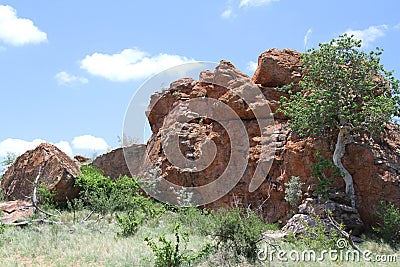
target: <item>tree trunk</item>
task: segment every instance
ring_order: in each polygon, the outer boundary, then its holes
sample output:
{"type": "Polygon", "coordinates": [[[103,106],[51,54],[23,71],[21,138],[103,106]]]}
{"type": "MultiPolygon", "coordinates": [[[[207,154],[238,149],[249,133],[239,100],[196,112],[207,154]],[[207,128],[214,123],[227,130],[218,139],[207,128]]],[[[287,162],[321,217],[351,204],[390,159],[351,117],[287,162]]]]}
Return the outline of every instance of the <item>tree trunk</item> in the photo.
{"type": "Polygon", "coordinates": [[[333,156],[333,161],[335,165],[339,168],[342,174],[346,187],[346,194],[348,194],[350,198],[352,207],[355,208],[355,193],[353,184],[353,180],[352,176],[348,171],[343,165],[341,160],[345,153],[345,148],[347,143],[348,144],[349,143],[348,138],[349,131],[345,128],[344,127],[340,129],[337,140],[334,153],[333,156]]]}

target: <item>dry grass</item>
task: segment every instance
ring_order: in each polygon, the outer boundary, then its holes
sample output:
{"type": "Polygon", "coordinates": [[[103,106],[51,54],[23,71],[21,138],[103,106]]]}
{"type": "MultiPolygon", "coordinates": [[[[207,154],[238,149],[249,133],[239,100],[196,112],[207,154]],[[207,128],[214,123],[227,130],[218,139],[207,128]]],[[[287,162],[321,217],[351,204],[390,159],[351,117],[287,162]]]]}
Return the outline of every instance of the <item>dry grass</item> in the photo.
{"type": "MultiPolygon", "coordinates": [[[[75,223],[73,221],[73,214],[69,212],[63,212],[59,219],[64,222],[64,225],[34,225],[23,228],[11,227],[7,228],[4,234],[0,236],[0,266],[4,267],[13,266],[153,266],[154,262],[153,254],[144,241],[145,236],[149,236],[156,239],[160,235],[166,234],[168,239],[172,239],[173,227],[179,216],[177,213],[167,212],[160,219],[147,221],[133,237],[123,238],[116,238],[116,234],[119,229],[111,215],[100,219],[98,215],[94,215],[85,223],[80,222],[89,212],[84,210],[77,213],[75,223]]],[[[278,260],[261,262],[256,266],[398,266],[400,258],[397,254],[397,263],[353,262],[338,261],[334,262],[326,260],[322,262],[283,262],[278,260]]],[[[202,218],[193,218],[192,225],[186,220],[182,228],[190,231],[190,241],[187,249],[196,251],[206,243],[213,241],[211,237],[202,236],[196,229],[196,225],[202,218]]],[[[390,246],[372,241],[367,241],[360,245],[361,251],[370,250],[374,255],[392,255],[397,253],[390,246]]],[[[198,266],[232,266],[223,251],[218,251],[202,262],[198,266]]],[[[298,244],[294,244],[281,241],[277,241],[281,249],[288,251],[294,249],[301,252],[305,248],[298,244]]],[[[237,266],[252,266],[244,261],[237,266]]],[[[207,222],[203,222],[201,227],[207,227],[207,222]]]]}
{"type": "MultiPolygon", "coordinates": [[[[35,225],[23,228],[9,227],[3,235],[0,244],[0,266],[4,267],[11,266],[153,266],[153,254],[144,241],[145,236],[156,237],[162,234],[172,233],[170,229],[174,221],[172,214],[165,214],[159,222],[155,221],[143,225],[135,236],[127,238],[116,238],[118,228],[113,219],[107,218],[99,219],[96,214],[86,223],[81,223],[82,219],[87,215],[89,211],[81,211],[77,217],[77,224],[72,222],[72,213],[63,212],[61,219],[66,225],[35,225]]],[[[205,237],[191,235],[191,242],[189,246],[194,249],[205,241],[205,237]]]]}

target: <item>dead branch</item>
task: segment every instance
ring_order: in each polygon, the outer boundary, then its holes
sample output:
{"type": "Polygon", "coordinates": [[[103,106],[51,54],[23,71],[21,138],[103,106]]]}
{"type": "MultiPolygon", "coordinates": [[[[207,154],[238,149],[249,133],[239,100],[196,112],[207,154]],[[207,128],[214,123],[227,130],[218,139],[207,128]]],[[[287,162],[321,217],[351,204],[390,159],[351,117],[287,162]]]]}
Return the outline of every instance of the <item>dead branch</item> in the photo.
{"type": "Polygon", "coordinates": [[[330,215],[329,212],[330,211],[326,209],[326,213],[332,225],[343,237],[347,239],[349,244],[356,250],[361,253],[363,253],[362,252],[354,242],[351,235],[345,231],[340,228],[340,227],[333,219],[330,215]]]}
{"type": "Polygon", "coordinates": [[[93,209],[82,221],[82,223],[86,222],[92,215],[94,213],[93,209]]]}
{"type": "Polygon", "coordinates": [[[263,205],[269,200],[271,195],[270,194],[272,188],[271,184],[272,186],[271,180],[269,183],[269,187],[267,192],[268,194],[267,198],[261,203],[257,209],[257,210],[262,211],[263,205]]]}

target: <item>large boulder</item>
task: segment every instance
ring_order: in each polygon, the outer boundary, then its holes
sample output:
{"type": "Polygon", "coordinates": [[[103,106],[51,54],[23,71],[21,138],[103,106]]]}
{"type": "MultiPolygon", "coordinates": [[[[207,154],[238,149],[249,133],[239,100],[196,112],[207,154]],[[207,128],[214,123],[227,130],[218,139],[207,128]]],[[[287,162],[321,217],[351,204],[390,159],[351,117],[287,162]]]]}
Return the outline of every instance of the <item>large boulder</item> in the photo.
{"type": "MultiPolygon", "coordinates": [[[[260,55],[258,68],[252,79],[238,70],[229,61],[222,61],[216,69],[202,72],[198,81],[186,78],[175,81],[169,88],[152,96],[147,114],[153,134],[147,144],[147,153],[153,165],[160,168],[160,174],[172,183],[187,186],[199,186],[207,184],[215,180],[225,171],[230,155],[230,139],[224,127],[212,120],[204,119],[195,119],[195,113],[192,120],[184,121],[180,117],[190,117],[192,113],[188,101],[200,97],[213,98],[229,106],[244,124],[249,138],[249,152],[247,156],[247,167],[239,182],[229,193],[206,206],[215,209],[236,205],[249,206],[260,209],[269,221],[287,221],[290,207],[284,198],[285,185],[292,176],[299,176],[304,183],[303,192],[309,186],[319,182],[312,178],[311,166],[318,161],[316,154],[319,152],[327,158],[331,158],[335,147],[335,138],[300,138],[288,128],[287,118],[276,113],[279,97],[286,94],[277,87],[297,81],[301,78],[300,67],[300,53],[289,49],[280,50],[272,49],[260,55]],[[255,115],[243,99],[239,96],[250,83],[257,86],[264,95],[275,116],[274,129],[267,143],[262,140],[258,123],[255,115]],[[179,136],[180,152],[187,159],[198,160],[204,151],[204,144],[212,142],[217,146],[217,152],[211,165],[202,171],[194,172],[187,168],[177,167],[169,161],[163,148],[173,136],[179,136]],[[249,192],[249,185],[258,164],[268,159],[260,157],[267,146],[276,147],[273,163],[261,186],[253,192],[249,192]]],[[[343,164],[353,176],[356,196],[356,204],[360,215],[367,227],[375,223],[374,212],[381,200],[391,202],[400,208],[400,186],[400,129],[396,126],[389,124],[381,136],[373,139],[365,136],[356,136],[356,142],[347,146],[343,164]]],[[[339,192],[344,192],[345,185],[341,178],[332,181],[332,187],[339,192]]],[[[252,106],[257,109],[266,103],[261,101],[252,106]]],[[[238,119],[228,116],[227,121],[238,119]]]]}
{"type": "Polygon", "coordinates": [[[79,192],[78,188],[74,187],[75,178],[80,172],[79,168],[71,158],[55,146],[47,143],[43,143],[34,149],[26,152],[17,158],[13,165],[4,173],[1,183],[1,188],[7,200],[24,200],[33,195],[33,184],[41,166],[41,175],[39,180],[39,184],[45,183],[51,192],[55,193],[55,202],[64,203],[69,199],[77,197],[79,192]]]}
{"type": "Polygon", "coordinates": [[[259,84],[266,87],[278,87],[286,85],[292,82],[297,82],[301,79],[301,75],[300,66],[301,68],[300,56],[301,54],[297,51],[290,49],[285,49],[281,50],[275,49],[270,49],[261,54],[258,58],[258,66],[253,76],[252,80],[255,84],[259,84]]]}
{"type": "Polygon", "coordinates": [[[142,144],[134,144],[127,147],[122,148],[118,148],[97,157],[91,164],[96,167],[103,171],[104,175],[114,179],[125,175],[131,177],[139,174],[144,158],[146,149],[146,145],[142,144]],[[128,169],[127,160],[129,163],[129,167],[128,169]]]}

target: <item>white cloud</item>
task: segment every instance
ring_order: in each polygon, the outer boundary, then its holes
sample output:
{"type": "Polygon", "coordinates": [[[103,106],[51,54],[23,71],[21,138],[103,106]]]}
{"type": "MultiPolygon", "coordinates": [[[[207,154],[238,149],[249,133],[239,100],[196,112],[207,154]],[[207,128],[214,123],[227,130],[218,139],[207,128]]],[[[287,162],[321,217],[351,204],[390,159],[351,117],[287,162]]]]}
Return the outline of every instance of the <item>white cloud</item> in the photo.
{"type": "Polygon", "coordinates": [[[361,40],[362,42],[362,46],[366,47],[367,46],[378,38],[385,36],[386,31],[390,28],[387,25],[383,24],[384,25],[370,26],[369,28],[362,30],[355,30],[349,29],[345,32],[349,35],[354,35],[355,38],[361,40]]]}
{"type": "Polygon", "coordinates": [[[228,19],[233,17],[234,15],[232,7],[228,7],[226,10],[221,13],[221,17],[225,19],[228,19]]]}
{"type": "Polygon", "coordinates": [[[248,62],[246,68],[249,72],[253,72],[254,73],[258,66],[258,63],[253,61],[249,61],[251,62],[248,62]]]}
{"type": "Polygon", "coordinates": [[[91,135],[82,135],[84,136],[79,136],[74,138],[72,142],[74,149],[94,150],[95,151],[106,151],[109,147],[105,140],[103,138],[95,137],[91,135]]]}
{"type": "Polygon", "coordinates": [[[303,43],[304,41],[304,46],[306,49],[308,42],[308,41],[312,34],[312,29],[310,29],[312,28],[308,29],[304,37],[303,43]]]}
{"type": "Polygon", "coordinates": [[[398,30],[396,29],[400,29],[400,23],[396,25],[395,24],[394,29],[398,30]]]}
{"type": "Polygon", "coordinates": [[[0,157],[5,157],[8,153],[12,153],[18,155],[18,156],[28,150],[33,149],[40,144],[46,141],[41,139],[36,139],[32,141],[24,141],[26,140],[8,138],[0,142],[0,157]]]}
{"type": "Polygon", "coordinates": [[[47,34],[38,29],[31,20],[17,17],[16,10],[10,6],[0,5],[0,39],[4,42],[15,46],[19,46],[31,43],[39,43],[47,41],[47,34]]]}
{"type": "Polygon", "coordinates": [[[126,49],[116,54],[109,54],[95,53],[91,55],[87,55],[81,62],[81,68],[89,72],[90,74],[103,77],[112,81],[122,82],[132,80],[142,79],[154,74],[158,73],[171,67],[185,63],[194,61],[193,59],[189,59],[178,55],[160,54],[155,56],[151,56],[147,53],[142,51],[137,48],[132,49],[126,49]]]}
{"type": "Polygon", "coordinates": [[[251,6],[255,7],[265,5],[274,2],[281,1],[279,0],[241,0],[239,6],[240,7],[247,7],[251,6]]]}
{"type": "MultiPolygon", "coordinates": [[[[39,139],[35,139],[32,141],[24,141],[26,140],[8,138],[0,142],[0,158],[5,157],[8,153],[12,153],[18,156],[22,154],[28,150],[35,149],[39,144],[47,142],[45,140],[39,139]]],[[[67,154],[67,155],[72,156],[72,150],[68,142],[64,141],[62,141],[55,144],[54,145],[67,154]]]]}
{"type": "Polygon", "coordinates": [[[62,151],[68,155],[68,156],[72,156],[73,154],[72,148],[71,147],[69,143],[70,142],[64,141],[60,141],[60,142],[53,144],[57,147],[62,151]]]}
{"type": "Polygon", "coordinates": [[[80,77],[72,75],[66,72],[63,71],[58,73],[55,76],[56,82],[57,80],[58,85],[69,85],[74,83],[78,83],[87,84],[89,80],[83,77],[80,77]]]}

